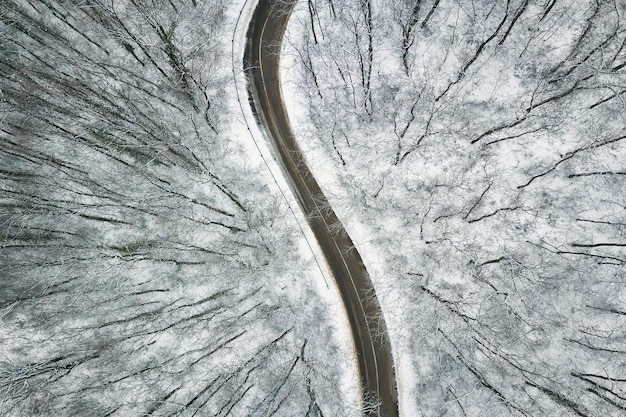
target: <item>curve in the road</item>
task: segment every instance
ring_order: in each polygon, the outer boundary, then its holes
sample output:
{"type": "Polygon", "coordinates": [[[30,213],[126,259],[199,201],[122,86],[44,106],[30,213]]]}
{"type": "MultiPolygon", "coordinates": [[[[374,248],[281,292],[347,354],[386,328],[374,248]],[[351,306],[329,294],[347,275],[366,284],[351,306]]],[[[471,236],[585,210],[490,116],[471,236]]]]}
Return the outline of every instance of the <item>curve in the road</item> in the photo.
{"type": "Polygon", "coordinates": [[[358,358],[358,366],[361,382],[364,413],[369,416],[395,417],[399,416],[395,373],[389,340],[381,310],[372,283],[359,254],[341,223],[327,201],[305,160],[292,132],[282,96],[279,73],[279,61],[283,38],[289,18],[297,0],[260,0],[248,27],[246,48],[243,62],[248,81],[249,100],[258,123],[265,129],[279,158],[281,166],[319,244],[337,283],[348,317],[358,358]]]}

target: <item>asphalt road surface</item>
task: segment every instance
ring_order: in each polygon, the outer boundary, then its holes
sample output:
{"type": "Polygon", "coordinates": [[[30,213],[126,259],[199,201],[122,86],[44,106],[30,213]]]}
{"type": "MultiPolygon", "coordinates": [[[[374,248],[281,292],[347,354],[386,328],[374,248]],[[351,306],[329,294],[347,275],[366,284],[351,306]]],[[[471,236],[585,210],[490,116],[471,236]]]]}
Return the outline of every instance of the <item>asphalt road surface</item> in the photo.
{"type": "Polygon", "coordinates": [[[283,37],[290,15],[297,0],[260,0],[248,28],[246,50],[244,57],[244,69],[247,75],[249,100],[258,122],[267,133],[278,156],[283,169],[317,239],[337,283],[348,317],[358,358],[358,366],[361,382],[364,414],[368,416],[398,417],[397,393],[395,373],[389,340],[381,310],[370,278],[354,245],[325,198],[318,184],[309,169],[292,132],[282,97],[279,75],[279,60],[283,37]]]}

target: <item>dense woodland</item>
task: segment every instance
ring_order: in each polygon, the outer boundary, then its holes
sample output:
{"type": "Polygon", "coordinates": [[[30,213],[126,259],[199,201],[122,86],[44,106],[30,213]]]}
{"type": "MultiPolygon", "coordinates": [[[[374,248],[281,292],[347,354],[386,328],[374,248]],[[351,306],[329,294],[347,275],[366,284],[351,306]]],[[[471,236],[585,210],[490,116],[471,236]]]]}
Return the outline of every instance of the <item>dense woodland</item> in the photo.
{"type": "MultiPolygon", "coordinates": [[[[330,173],[337,180],[320,182],[365,259],[382,300],[400,377],[402,410],[412,416],[622,416],[626,408],[626,1],[592,0],[308,0],[299,2],[290,23],[285,53],[295,65],[285,71],[286,91],[296,91],[299,113],[292,118],[315,173],[330,173]]],[[[351,416],[359,413],[341,389],[342,373],[355,365],[334,332],[335,319],[313,286],[314,266],[297,252],[299,231],[263,168],[245,153],[233,83],[231,41],[240,5],[214,0],[5,0],[0,3],[0,414],[10,416],[206,416],[351,416]]]]}
{"type": "Polygon", "coordinates": [[[622,0],[405,0],[390,2],[371,0],[310,0],[301,2],[291,20],[285,51],[288,63],[283,76],[298,110],[291,115],[314,172],[339,179],[321,184],[369,266],[389,325],[399,368],[412,377],[401,382],[402,410],[412,416],[621,416],[626,414],[626,31],[626,1],[622,0]]]}
{"type": "Polygon", "coordinates": [[[241,149],[241,112],[235,105],[231,45],[236,17],[243,4],[200,0],[3,0],[0,4],[0,414],[4,416],[219,416],[352,415],[359,412],[339,388],[346,367],[352,366],[336,336],[328,307],[314,290],[315,268],[294,249],[300,243],[299,231],[264,171],[241,149]]]}

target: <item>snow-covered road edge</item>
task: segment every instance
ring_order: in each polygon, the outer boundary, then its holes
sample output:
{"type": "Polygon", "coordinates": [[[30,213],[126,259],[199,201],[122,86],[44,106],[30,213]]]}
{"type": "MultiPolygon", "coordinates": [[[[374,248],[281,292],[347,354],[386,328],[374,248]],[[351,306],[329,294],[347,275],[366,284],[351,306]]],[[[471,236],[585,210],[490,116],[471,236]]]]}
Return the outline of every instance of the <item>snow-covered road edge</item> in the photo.
{"type": "Polygon", "coordinates": [[[265,133],[259,129],[248,101],[246,76],[242,69],[248,26],[257,4],[257,0],[245,0],[230,9],[235,15],[228,17],[228,21],[232,21],[234,29],[231,41],[233,81],[235,91],[233,95],[238,102],[230,104],[235,114],[240,111],[240,117],[234,119],[231,125],[232,135],[244,149],[246,157],[253,163],[266,168],[268,185],[282,195],[302,235],[298,249],[302,257],[313,262],[317,267],[310,270],[313,288],[328,307],[330,314],[336,320],[332,323],[337,342],[342,352],[349,356],[345,362],[341,364],[343,376],[341,390],[349,408],[359,408],[361,396],[359,386],[356,355],[352,341],[352,335],[348,320],[340,295],[339,290],[312,231],[309,227],[307,221],[294,196],[278,162],[273,148],[265,133]]]}

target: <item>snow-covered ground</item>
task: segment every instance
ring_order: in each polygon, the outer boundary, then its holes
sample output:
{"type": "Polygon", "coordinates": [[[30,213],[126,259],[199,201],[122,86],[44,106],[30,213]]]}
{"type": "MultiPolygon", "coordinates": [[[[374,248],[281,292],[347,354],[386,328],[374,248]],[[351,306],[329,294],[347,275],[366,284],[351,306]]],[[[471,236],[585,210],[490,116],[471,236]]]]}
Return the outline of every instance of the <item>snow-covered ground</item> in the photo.
{"type": "Polygon", "coordinates": [[[373,279],[391,335],[399,379],[401,411],[406,416],[431,415],[613,415],[620,409],[626,386],[601,385],[602,378],[613,379],[623,373],[624,331],[619,328],[626,305],[624,263],[626,189],[623,91],[626,87],[623,6],[592,2],[515,2],[425,1],[415,3],[341,2],[301,2],[291,19],[282,58],[283,91],[294,129],[316,178],[356,244],[373,279]],[[368,40],[373,48],[373,60],[368,68],[368,40]],[[597,394],[598,383],[605,394],[597,394]]]}
{"type": "Polygon", "coordinates": [[[148,2],[91,2],[89,7],[75,7],[64,1],[6,1],[0,7],[0,68],[0,112],[0,308],[0,415],[75,415],[301,415],[319,410],[325,415],[357,416],[359,409],[353,353],[343,310],[322,262],[317,263],[318,250],[308,234],[302,214],[286,205],[296,206],[248,109],[240,58],[251,3],[169,1],[156,6],[148,2]]]}
{"type": "MultiPolygon", "coordinates": [[[[292,126],[304,154],[311,169],[333,208],[339,217],[362,257],[365,265],[372,278],[387,325],[392,346],[397,379],[399,399],[399,408],[401,415],[410,416],[419,415],[413,403],[403,401],[415,385],[415,375],[411,363],[411,352],[397,344],[403,321],[402,317],[397,315],[399,308],[392,289],[388,288],[384,281],[386,265],[376,246],[370,242],[373,233],[360,214],[358,205],[346,206],[341,196],[345,196],[345,190],[339,179],[341,175],[336,164],[326,152],[309,138],[308,132],[312,130],[306,101],[303,97],[302,85],[296,81],[301,77],[299,72],[301,56],[294,49],[291,42],[302,37],[301,25],[289,24],[281,57],[281,76],[283,96],[292,126]]],[[[291,19],[300,19],[307,5],[303,2],[299,2],[291,19]]],[[[395,220],[390,217],[388,227],[395,220]]],[[[379,167],[372,166],[373,171],[379,167]]],[[[369,175],[376,175],[370,171],[369,175]]]]}
{"type": "MultiPolygon", "coordinates": [[[[345,361],[329,366],[339,366],[342,374],[342,390],[347,408],[356,410],[360,409],[360,389],[354,348],[351,331],[336,283],[320,248],[295,197],[277,160],[273,149],[265,132],[260,130],[248,102],[246,77],[242,71],[247,29],[256,5],[254,0],[246,0],[241,7],[233,35],[233,66],[237,103],[243,116],[242,120],[235,120],[232,125],[233,137],[241,138],[241,142],[246,148],[245,154],[255,163],[259,165],[266,176],[268,184],[272,184],[284,199],[293,220],[284,219],[287,224],[301,232],[301,238],[298,242],[298,252],[303,259],[308,261],[312,267],[308,273],[316,292],[329,310],[329,315],[333,321],[327,324],[341,350],[340,357],[345,357],[345,361]]],[[[301,290],[296,287],[289,290],[297,293],[301,290]]]]}

